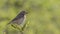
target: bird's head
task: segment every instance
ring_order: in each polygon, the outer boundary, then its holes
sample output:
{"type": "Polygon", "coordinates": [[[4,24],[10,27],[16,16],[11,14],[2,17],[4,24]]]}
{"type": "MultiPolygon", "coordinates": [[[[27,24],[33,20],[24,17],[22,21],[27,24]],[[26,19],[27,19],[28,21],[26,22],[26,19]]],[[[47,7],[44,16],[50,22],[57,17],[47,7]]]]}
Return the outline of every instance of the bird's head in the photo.
{"type": "Polygon", "coordinates": [[[29,13],[25,11],[22,11],[19,13],[24,15],[29,13]]]}

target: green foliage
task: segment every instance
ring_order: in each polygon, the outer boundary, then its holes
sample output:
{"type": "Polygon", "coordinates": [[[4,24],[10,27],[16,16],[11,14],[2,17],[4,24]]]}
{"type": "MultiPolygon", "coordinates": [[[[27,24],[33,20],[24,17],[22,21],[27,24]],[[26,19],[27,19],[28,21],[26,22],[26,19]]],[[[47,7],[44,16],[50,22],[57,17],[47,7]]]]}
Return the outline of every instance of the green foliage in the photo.
{"type": "MultiPolygon", "coordinates": [[[[6,28],[8,31],[8,33],[11,34],[20,34],[20,30],[18,30],[14,28],[9,25],[8,24],[8,29],[6,26],[6,24],[10,22],[20,11],[20,10],[24,10],[28,11],[28,13],[25,23],[26,21],[26,27],[24,29],[23,33],[26,34],[60,34],[60,0],[18,0],[20,1],[12,0],[8,0],[10,1],[4,0],[0,0],[0,34],[3,34],[3,32],[6,28]],[[18,2],[18,3],[17,4],[17,2],[18,2]],[[8,3],[8,4],[7,5],[7,3],[8,3]]],[[[18,27],[20,27],[19,25],[18,27]]]]}

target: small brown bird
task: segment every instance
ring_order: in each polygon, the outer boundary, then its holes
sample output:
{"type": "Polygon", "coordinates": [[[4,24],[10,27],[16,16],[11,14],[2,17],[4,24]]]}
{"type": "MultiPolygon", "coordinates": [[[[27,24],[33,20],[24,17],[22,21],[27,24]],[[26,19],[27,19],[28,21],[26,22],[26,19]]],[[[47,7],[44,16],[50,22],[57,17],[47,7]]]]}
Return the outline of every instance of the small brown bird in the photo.
{"type": "Polygon", "coordinates": [[[15,24],[19,25],[23,24],[24,19],[25,20],[27,12],[25,11],[21,11],[12,21],[7,24],[15,24]]]}

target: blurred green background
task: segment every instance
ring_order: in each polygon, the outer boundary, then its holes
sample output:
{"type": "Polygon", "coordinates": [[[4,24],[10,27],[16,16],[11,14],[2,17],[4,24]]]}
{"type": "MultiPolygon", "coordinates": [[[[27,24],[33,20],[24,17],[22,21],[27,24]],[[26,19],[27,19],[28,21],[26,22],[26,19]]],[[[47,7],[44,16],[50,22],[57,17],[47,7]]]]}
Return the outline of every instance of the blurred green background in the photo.
{"type": "MultiPolygon", "coordinates": [[[[27,10],[29,12],[27,16],[26,21],[27,25],[23,33],[26,34],[60,34],[60,0],[0,0],[0,34],[3,34],[4,29],[6,29],[6,24],[10,22],[14,17],[15,19],[15,17],[20,11],[21,10],[27,10]]],[[[10,32],[9,30],[10,33],[8,34],[17,34],[16,31],[18,31],[13,28],[9,28],[10,32]]],[[[7,27],[7,29],[8,29],[8,28],[7,27]]]]}

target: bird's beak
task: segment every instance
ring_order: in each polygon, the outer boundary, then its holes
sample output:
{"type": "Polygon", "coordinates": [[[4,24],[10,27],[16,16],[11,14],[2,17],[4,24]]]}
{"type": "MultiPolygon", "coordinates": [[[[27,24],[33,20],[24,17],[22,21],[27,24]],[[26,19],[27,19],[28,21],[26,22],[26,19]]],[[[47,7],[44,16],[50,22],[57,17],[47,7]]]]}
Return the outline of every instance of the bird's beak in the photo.
{"type": "Polygon", "coordinates": [[[28,12],[25,13],[28,14],[28,12]]]}

